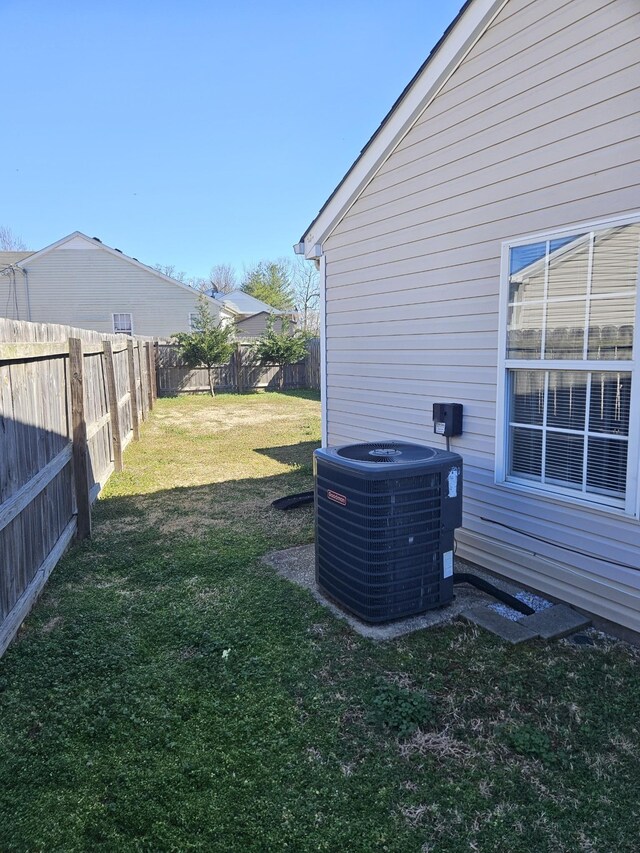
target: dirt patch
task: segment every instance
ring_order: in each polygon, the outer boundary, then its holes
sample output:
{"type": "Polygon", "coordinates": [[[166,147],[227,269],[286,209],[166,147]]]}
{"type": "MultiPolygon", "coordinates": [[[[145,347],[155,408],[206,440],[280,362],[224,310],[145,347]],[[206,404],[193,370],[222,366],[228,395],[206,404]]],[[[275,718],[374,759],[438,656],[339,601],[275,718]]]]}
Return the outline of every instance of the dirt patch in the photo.
{"type": "Polygon", "coordinates": [[[249,410],[242,412],[233,412],[226,408],[213,409],[188,414],[179,412],[158,412],[155,417],[162,425],[171,427],[176,426],[192,433],[199,434],[211,433],[241,428],[261,426],[269,423],[281,421],[291,421],[291,413],[280,413],[271,411],[255,410],[249,410]]]}
{"type": "Polygon", "coordinates": [[[48,620],[41,628],[41,632],[45,634],[49,634],[57,627],[63,622],[63,617],[57,616],[48,620]]]}
{"type": "Polygon", "coordinates": [[[160,535],[182,535],[198,539],[205,537],[213,530],[223,528],[245,532],[253,528],[286,533],[294,533],[299,529],[301,516],[299,512],[287,514],[271,509],[270,504],[277,494],[247,498],[246,493],[248,489],[238,490],[238,494],[217,498],[214,492],[210,495],[196,494],[191,495],[178,492],[168,497],[140,499],[137,506],[145,511],[141,514],[136,513],[102,521],[96,531],[97,535],[106,537],[127,535],[151,528],[157,530],[160,535]]]}

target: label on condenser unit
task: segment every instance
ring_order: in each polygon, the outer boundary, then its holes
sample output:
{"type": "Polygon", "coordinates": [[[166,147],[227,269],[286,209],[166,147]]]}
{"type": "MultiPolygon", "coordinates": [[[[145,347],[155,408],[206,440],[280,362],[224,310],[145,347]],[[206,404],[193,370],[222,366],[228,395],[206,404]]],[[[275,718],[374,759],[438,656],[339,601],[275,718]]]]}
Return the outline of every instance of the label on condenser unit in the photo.
{"type": "Polygon", "coordinates": [[[451,577],[453,573],[453,551],[448,551],[443,553],[443,577],[446,578],[451,577]]]}
{"type": "Polygon", "coordinates": [[[448,493],[447,498],[453,498],[457,497],[458,489],[458,481],[460,473],[460,467],[452,467],[449,472],[447,479],[448,493]]]}
{"type": "Polygon", "coordinates": [[[343,506],[347,506],[347,498],[343,495],[332,490],[327,490],[327,498],[330,500],[343,506]]]}

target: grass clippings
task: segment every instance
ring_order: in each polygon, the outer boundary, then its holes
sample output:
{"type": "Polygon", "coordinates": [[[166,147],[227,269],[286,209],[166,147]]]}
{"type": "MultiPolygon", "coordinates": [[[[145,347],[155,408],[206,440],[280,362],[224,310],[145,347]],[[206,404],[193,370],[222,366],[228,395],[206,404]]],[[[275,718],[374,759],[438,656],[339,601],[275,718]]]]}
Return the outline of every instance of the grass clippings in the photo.
{"type": "Polygon", "coordinates": [[[124,471],[112,477],[96,507],[93,540],[73,547],[56,569],[38,605],[0,664],[0,851],[306,851],[479,853],[635,853],[639,846],[640,804],[639,744],[640,660],[636,649],[592,632],[593,645],[535,642],[514,648],[459,622],[378,645],[359,636],[317,604],[309,594],[279,577],[259,560],[267,551],[308,543],[314,534],[312,507],[281,514],[269,507],[272,499],[312,487],[311,453],[319,438],[319,405],[313,395],[275,394],[160,399],[139,441],[126,450],[124,471]]]}

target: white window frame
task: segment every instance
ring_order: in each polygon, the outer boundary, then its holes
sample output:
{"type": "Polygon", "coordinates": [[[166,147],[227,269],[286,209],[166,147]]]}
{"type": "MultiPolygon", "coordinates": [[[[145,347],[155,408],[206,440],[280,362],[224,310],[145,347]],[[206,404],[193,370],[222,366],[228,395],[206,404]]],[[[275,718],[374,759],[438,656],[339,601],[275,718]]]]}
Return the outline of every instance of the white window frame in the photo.
{"type": "Polygon", "coordinates": [[[196,311],[191,311],[188,315],[188,322],[189,332],[194,332],[195,328],[193,324],[194,319],[198,317],[198,312],[196,311]]]}
{"type": "Polygon", "coordinates": [[[130,334],[132,337],[134,334],[133,313],[124,311],[126,312],[112,312],[112,326],[114,334],[130,334]],[[131,319],[131,333],[120,331],[122,330],[116,330],[115,319],[116,316],[121,316],[124,315],[128,315],[131,319]]]}
{"type": "MultiPolygon", "coordinates": [[[[503,241],[501,249],[501,262],[498,337],[498,370],[496,416],[495,484],[506,489],[555,502],[567,503],[605,512],[639,518],[640,514],[640,344],[640,284],[637,285],[633,353],[631,360],[589,362],[592,372],[626,372],[632,373],[629,425],[627,469],[627,484],[625,500],[615,504],[608,499],[595,495],[578,494],[571,489],[551,488],[542,483],[508,480],[508,420],[509,416],[508,373],[511,369],[558,370],[566,371],[574,369],[578,363],[569,360],[523,359],[507,359],[507,347],[510,250],[515,247],[557,238],[577,232],[636,223],[640,222],[640,211],[633,214],[574,224],[564,227],[503,241]]],[[[582,361],[578,364],[583,371],[586,363],[582,361]]],[[[640,282],[640,263],[636,280],[640,282]]]]}

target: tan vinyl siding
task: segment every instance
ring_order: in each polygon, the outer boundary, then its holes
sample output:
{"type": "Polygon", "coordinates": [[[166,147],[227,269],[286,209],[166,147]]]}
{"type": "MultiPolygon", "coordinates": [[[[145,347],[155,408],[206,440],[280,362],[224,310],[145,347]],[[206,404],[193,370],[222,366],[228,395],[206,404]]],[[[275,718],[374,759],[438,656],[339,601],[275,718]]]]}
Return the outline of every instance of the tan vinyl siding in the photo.
{"type": "Polygon", "coordinates": [[[636,0],[534,0],[510,0],[326,241],[327,414],[329,443],[396,437],[436,444],[443,441],[432,433],[431,406],[435,401],[459,401],[465,405],[465,432],[452,443],[465,459],[465,519],[457,553],[640,632],[640,523],[631,517],[494,485],[501,241],[630,212],[640,207],[640,9],[636,0]]]}
{"type": "MultiPolygon", "coordinates": [[[[260,313],[250,316],[245,319],[236,322],[237,331],[239,337],[260,337],[268,328],[270,315],[266,312],[260,312],[260,313]]],[[[281,332],[283,328],[283,320],[275,316],[273,320],[273,327],[274,331],[281,332]]],[[[290,321],[290,327],[292,330],[296,327],[290,321]]]]}
{"type": "Polygon", "coordinates": [[[236,323],[238,334],[241,337],[258,337],[266,331],[268,323],[269,313],[263,312],[248,317],[236,323]]]}
{"type": "MultiPolygon", "coordinates": [[[[65,249],[64,244],[27,263],[33,321],[63,324],[105,332],[113,332],[113,313],[132,313],[134,334],[167,337],[178,331],[189,331],[189,315],[197,310],[198,294],[166,280],[99,247],[65,249]]],[[[212,313],[219,314],[219,308],[210,300],[212,313]]]]}

